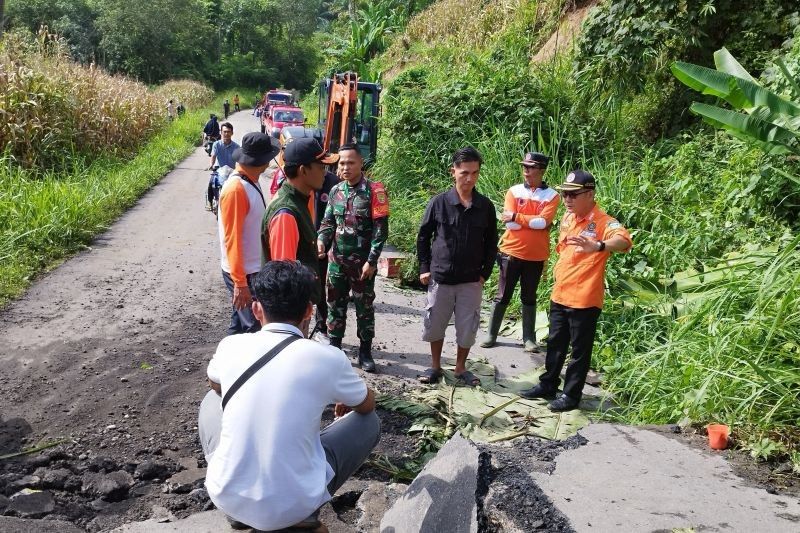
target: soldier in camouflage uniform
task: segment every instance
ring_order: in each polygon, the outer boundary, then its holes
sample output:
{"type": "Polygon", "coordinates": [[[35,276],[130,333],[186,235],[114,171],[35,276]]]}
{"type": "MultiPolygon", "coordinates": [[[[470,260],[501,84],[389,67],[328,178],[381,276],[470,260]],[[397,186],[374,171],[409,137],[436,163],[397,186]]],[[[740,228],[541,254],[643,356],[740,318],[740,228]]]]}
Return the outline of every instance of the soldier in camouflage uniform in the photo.
{"type": "Polygon", "coordinates": [[[346,313],[351,291],[355,302],[357,321],[357,331],[360,342],[358,359],[362,369],[367,372],[375,372],[375,364],[370,350],[374,336],[374,277],[378,259],[388,235],[388,197],[382,184],[367,179],[362,172],[363,160],[355,145],[343,145],[339,151],[339,173],[343,181],[334,186],[330,191],[328,205],[318,233],[318,252],[323,258],[327,249],[329,258],[327,285],[328,331],[332,345],[340,348],[346,325],[346,313]]]}

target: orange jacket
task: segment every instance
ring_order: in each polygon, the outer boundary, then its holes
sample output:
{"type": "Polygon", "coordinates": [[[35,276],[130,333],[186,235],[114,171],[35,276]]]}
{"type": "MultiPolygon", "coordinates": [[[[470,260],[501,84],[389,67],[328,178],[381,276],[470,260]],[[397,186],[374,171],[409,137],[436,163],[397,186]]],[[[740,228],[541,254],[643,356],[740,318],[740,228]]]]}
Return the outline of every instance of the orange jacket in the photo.
{"type": "Polygon", "coordinates": [[[550,187],[531,189],[525,184],[519,184],[510,188],[505,196],[504,211],[515,213],[513,221],[506,223],[506,230],[501,239],[500,252],[520,259],[534,261],[547,261],[550,251],[549,230],[555,217],[560,200],[558,193],[550,187]]]}
{"type": "Polygon", "coordinates": [[[622,236],[632,245],[630,234],[617,220],[607,214],[596,205],[588,215],[579,220],[572,214],[566,213],[562,219],[556,251],[559,255],[554,270],[555,280],[551,300],[568,307],[583,309],[593,307],[602,308],[604,297],[604,277],[606,263],[611,254],[608,250],[588,253],[578,251],[578,248],[565,242],[568,237],[582,235],[599,240],[607,240],[618,235],[622,236]]]}

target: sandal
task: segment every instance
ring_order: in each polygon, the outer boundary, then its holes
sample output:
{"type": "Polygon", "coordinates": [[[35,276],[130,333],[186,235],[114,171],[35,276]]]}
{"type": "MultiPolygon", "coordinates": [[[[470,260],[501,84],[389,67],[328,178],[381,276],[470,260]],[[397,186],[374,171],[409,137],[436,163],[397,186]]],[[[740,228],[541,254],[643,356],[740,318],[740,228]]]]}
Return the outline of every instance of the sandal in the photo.
{"type": "Polygon", "coordinates": [[[443,375],[443,371],[440,369],[427,368],[423,374],[417,376],[418,381],[424,384],[435,384],[440,380],[443,375]]]}
{"type": "Polygon", "coordinates": [[[457,380],[470,387],[475,387],[481,385],[481,380],[468,370],[466,370],[461,374],[455,376],[457,380]]]}

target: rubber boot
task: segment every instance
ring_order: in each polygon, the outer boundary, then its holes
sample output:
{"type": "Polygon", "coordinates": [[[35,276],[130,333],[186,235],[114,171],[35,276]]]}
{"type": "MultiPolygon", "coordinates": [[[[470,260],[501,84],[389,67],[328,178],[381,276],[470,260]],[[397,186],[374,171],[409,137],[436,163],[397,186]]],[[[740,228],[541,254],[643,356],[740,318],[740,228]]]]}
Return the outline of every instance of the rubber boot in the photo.
{"type": "Polygon", "coordinates": [[[332,346],[341,349],[342,345],[342,338],[332,337],[330,337],[330,346],[332,346]]]}
{"type": "Polygon", "coordinates": [[[507,304],[494,303],[488,327],[488,333],[486,338],[480,344],[481,347],[486,348],[490,348],[496,345],[496,340],[507,308],[507,304]]]}
{"type": "Polygon", "coordinates": [[[539,347],[536,342],[535,329],[536,307],[535,305],[522,305],[522,326],[524,347],[524,351],[529,353],[539,351],[539,347]]]}
{"type": "Polygon", "coordinates": [[[358,355],[358,361],[360,366],[365,372],[372,373],[376,372],[376,366],[371,353],[371,349],[372,341],[365,341],[361,340],[358,355]]]}

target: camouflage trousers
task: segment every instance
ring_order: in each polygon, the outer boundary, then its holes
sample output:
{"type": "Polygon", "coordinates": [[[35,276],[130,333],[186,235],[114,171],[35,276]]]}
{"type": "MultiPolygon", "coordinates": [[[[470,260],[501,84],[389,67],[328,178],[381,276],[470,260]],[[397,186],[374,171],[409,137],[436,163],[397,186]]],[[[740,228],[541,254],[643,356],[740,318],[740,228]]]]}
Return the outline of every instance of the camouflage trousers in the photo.
{"type": "Polygon", "coordinates": [[[347,309],[350,298],[351,290],[355,305],[358,337],[361,341],[371,341],[375,335],[374,305],[375,295],[375,276],[367,280],[359,280],[359,275],[341,272],[337,264],[330,262],[327,279],[327,295],[328,313],[327,324],[329,336],[333,338],[343,338],[345,333],[347,309]]]}

